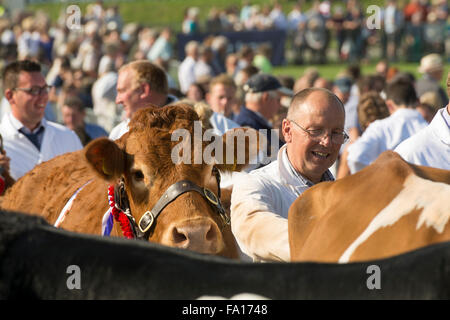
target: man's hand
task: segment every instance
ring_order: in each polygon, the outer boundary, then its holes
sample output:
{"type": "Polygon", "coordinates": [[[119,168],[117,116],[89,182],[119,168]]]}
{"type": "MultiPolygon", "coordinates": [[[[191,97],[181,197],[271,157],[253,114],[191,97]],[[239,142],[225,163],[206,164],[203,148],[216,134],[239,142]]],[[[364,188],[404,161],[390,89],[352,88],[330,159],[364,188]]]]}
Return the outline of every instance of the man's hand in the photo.
{"type": "Polygon", "coordinates": [[[5,171],[9,171],[10,167],[10,159],[6,154],[5,150],[1,150],[0,153],[0,167],[2,167],[5,171]]]}

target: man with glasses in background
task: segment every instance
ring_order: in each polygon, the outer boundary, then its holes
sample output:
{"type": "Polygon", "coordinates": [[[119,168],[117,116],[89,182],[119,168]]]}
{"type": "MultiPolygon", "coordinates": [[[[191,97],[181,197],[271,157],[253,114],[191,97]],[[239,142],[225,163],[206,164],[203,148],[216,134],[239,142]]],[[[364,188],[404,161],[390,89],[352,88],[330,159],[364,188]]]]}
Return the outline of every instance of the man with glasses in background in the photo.
{"type": "Polygon", "coordinates": [[[2,75],[3,87],[3,93],[11,107],[11,111],[4,116],[0,124],[0,133],[3,137],[6,154],[10,159],[10,174],[16,180],[32,169],[38,164],[51,159],[59,155],[81,149],[82,145],[76,134],[69,129],[61,125],[44,119],[44,114],[48,99],[49,87],[46,83],[39,64],[27,60],[11,62],[5,68],[2,75]]]}
{"type": "Polygon", "coordinates": [[[308,188],[322,181],[333,181],[334,178],[328,169],[337,159],[341,145],[349,138],[344,130],[345,118],[345,110],[341,101],[329,90],[320,88],[308,88],[297,93],[292,99],[286,118],[282,123],[282,132],[286,143],[278,152],[277,160],[262,168],[253,171],[249,174],[242,174],[235,180],[231,201],[231,222],[232,230],[242,251],[256,261],[290,261],[290,255],[288,235],[288,211],[294,200],[308,188]]]}

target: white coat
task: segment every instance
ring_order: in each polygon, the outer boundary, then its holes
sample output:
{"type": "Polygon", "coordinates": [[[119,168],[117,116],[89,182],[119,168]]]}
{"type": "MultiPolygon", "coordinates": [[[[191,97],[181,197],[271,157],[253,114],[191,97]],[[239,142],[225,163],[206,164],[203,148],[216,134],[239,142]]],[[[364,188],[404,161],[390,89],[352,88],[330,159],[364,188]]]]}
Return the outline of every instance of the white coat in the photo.
{"type": "Polygon", "coordinates": [[[398,152],[406,161],[415,164],[450,170],[450,115],[449,113],[450,107],[448,106],[439,110],[431,122],[428,126],[400,144],[394,151],[398,152]]]}
{"type": "Polygon", "coordinates": [[[352,174],[360,170],[371,163],[383,152],[387,150],[394,150],[400,143],[428,125],[422,116],[417,110],[403,108],[396,111],[388,117],[371,123],[360,138],[356,140],[353,144],[348,147],[348,157],[347,159],[349,168],[352,174]]]}
{"type": "Polygon", "coordinates": [[[3,118],[0,125],[0,133],[3,138],[4,148],[8,157],[10,157],[10,174],[16,180],[34,168],[36,165],[68,152],[72,152],[82,149],[82,145],[77,135],[71,130],[59,124],[42,119],[41,122],[45,129],[40,152],[27,137],[18,131],[22,126],[20,122],[13,117],[11,113],[7,113],[3,118]]]}
{"type": "Polygon", "coordinates": [[[219,135],[222,135],[227,131],[231,129],[240,127],[241,126],[232,120],[219,113],[215,112],[214,111],[209,120],[209,121],[213,128],[215,133],[219,135]]]}
{"type": "Polygon", "coordinates": [[[125,119],[117,125],[112,129],[109,135],[109,139],[113,140],[117,140],[118,139],[123,135],[128,132],[129,129],[128,126],[130,119],[125,119]]]}
{"type": "MultiPolygon", "coordinates": [[[[231,200],[231,228],[241,250],[255,261],[290,261],[290,254],[288,232],[288,214],[290,206],[299,195],[314,184],[296,173],[288,159],[285,145],[279,150],[277,160],[264,167],[253,171],[249,174],[242,173],[235,177],[231,200]]],[[[323,181],[335,180],[328,170],[322,177],[323,181]]]]}

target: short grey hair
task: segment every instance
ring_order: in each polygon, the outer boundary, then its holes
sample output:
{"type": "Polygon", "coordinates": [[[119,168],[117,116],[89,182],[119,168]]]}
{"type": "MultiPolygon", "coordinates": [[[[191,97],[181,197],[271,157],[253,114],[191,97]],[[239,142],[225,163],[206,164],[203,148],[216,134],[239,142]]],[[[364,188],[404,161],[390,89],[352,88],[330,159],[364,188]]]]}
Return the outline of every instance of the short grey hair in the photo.
{"type": "Polygon", "coordinates": [[[271,98],[276,98],[280,95],[279,94],[277,90],[269,90],[271,91],[257,92],[247,92],[245,96],[245,101],[247,102],[251,102],[255,103],[259,102],[262,98],[262,96],[264,93],[268,93],[271,98]]]}

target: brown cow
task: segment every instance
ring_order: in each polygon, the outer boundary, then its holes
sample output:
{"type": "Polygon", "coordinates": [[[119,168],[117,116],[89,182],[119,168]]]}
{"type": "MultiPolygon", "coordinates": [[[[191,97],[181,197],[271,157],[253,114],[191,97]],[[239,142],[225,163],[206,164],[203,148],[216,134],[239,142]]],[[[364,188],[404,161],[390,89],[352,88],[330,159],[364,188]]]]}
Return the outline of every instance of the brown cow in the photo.
{"type": "Polygon", "coordinates": [[[334,182],[321,183],[304,192],[290,207],[288,221],[291,261],[345,262],[364,261],[389,257],[439,242],[450,241],[450,171],[409,164],[396,153],[387,150],[371,165],[357,173],[334,182]]]}
{"type": "MultiPolygon", "coordinates": [[[[162,108],[146,108],[136,112],[129,124],[129,132],[116,141],[100,138],[91,142],[82,150],[57,157],[36,167],[19,180],[6,194],[0,206],[5,209],[38,214],[54,225],[57,220],[62,228],[81,233],[100,234],[102,229],[102,217],[109,208],[107,193],[109,185],[121,180],[124,185],[130,212],[136,222],[132,226],[138,234],[148,236],[150,241],[172,246],[228,257],[237,257],[237,247],[229,225],[224,222],[217,210],[220,206],[212,204],[219,190],[214,167],[222,171],[238,170],[244,167],[236,162],[229,164],[207,164],[203,161],[199,164],[173,164],[172,151],[179,141],[172,141],[172,133],[178,129],[183,129],[192,134],[194,129],[193,122],[199,120],[197,114],[187,105],[181,104],[162,108]],[[166,196],[174,200],[166,205],[151,226],[156,204],[160,205],[159,199],[166,200],[166,196]],[[172,194],[176,191],[168,188],[178,181],[185,181],[181,184],[177,184],[177,190],[190,185],[191,190],[176,197],[172,194]],[[74,194],[77,194],[70,209],[61,222],[61,211],[74,194]],[[215,194],[205,194],[204,187],[209,189],[215,194]]],[[[115,222],[111,235],[122,237],[123,233],[119,223],[115,222]]],[[[253,155],[249,153],[249,144],[246,144],[246,162],[253,155]]],[[[204,151],[207,142],[200,144],[204,151]]],[[[222,142],[226,147],[226,138],[222,142]]],[[[119,203],[117,195],[114,200],[119,203]]]]}

